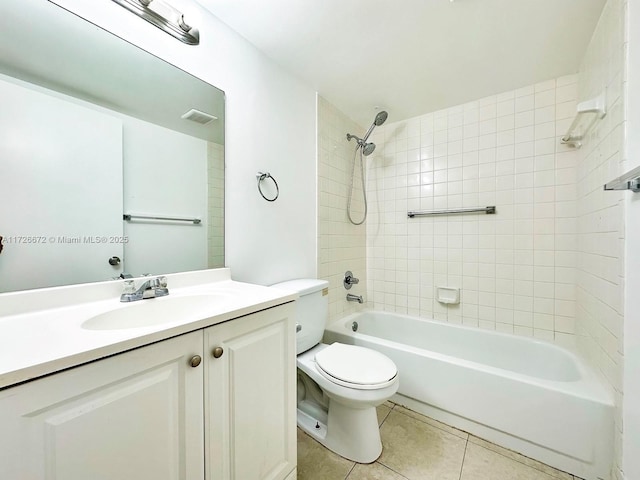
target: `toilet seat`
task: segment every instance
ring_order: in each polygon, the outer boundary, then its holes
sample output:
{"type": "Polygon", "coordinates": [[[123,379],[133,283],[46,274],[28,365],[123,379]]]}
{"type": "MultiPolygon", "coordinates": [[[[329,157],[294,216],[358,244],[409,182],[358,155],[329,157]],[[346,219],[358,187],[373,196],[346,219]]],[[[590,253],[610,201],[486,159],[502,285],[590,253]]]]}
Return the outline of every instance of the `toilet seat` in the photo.
{"type": "Polygon", "coordinates": [[[397,369],[394,363],[386,356],[372,349],[357,346],[334,343],[315,354],[315,360],[318,371],[325,377],[334,383],[343,386],[356,389],[368,390],[384,388],[390,385],[395,381],[397,374],[397,369]]]}

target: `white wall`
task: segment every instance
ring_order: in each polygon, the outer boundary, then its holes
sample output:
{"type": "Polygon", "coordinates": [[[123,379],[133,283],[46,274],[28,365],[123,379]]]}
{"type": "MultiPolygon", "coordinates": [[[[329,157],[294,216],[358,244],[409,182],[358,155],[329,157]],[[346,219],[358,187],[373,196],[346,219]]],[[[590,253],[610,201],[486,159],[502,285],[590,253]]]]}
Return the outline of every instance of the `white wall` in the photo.
{"type": "Polygon", "coordinates": [[[315,92],[311,88],[282,70],[245,40],[193,2],[183,2],[201,33],[201,44],[196,47],[184,45],[110,1],[54,0],[59,4],[225,91],[226,95],[226,138],[225,147],[226,169],[225,227],[226,237],[226,263],[235,279],[263,284],[268,284],[291,278],[316,276],[316,189],[315,92]],[[265,202],[256,191],[256,171],[269,171],[276,179],[280,187],[280,198],[274,203],[265,202]]]}

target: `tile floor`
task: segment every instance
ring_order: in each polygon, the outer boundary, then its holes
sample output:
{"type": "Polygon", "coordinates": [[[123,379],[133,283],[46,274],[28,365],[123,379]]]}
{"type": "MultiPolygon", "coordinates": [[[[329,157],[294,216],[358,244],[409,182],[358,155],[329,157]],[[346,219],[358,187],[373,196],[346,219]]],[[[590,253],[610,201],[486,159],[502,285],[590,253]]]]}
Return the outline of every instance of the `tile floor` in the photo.
{"type": "Polygon", "coordinates": [[[298,428],[298,480],[559,480],[581,480],[571,475],[557,470],[539,462],[493,444],[395,404],[388,402],[378,408],[378,417],[383,447],[382,455],[374,464],[357,464],[332,453],[298,428]]]}

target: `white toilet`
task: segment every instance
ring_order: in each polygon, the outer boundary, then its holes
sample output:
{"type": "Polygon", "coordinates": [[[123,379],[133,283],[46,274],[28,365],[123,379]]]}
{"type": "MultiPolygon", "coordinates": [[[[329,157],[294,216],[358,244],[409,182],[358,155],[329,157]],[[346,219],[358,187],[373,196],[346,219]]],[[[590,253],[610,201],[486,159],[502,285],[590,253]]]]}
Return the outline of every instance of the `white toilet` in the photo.
{"type": "Polygon", "coordinates": [[[332,451],[350,460],[362,463],[372,463],[381,455],[382,449],[376,411],[376,407],[391,397],[398,389],[397,367],[386,355],[367,348],[336,343],[330,345],[320,344],[328,316],[328,282],[323,280],[299,279],[273,285],[272,287],[296,292],[300,295],[295,308],[298,383],[297,381],[297,425],[332,451]]]}

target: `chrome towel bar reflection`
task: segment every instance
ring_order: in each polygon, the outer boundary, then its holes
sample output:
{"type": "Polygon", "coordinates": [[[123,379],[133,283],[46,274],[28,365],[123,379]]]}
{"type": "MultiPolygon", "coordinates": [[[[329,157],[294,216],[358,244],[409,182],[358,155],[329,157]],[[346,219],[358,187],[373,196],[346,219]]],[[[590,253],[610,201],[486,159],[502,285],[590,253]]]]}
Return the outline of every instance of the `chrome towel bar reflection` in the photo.
{"type": "Polygon", "coordinates": [[[195,225],[201,225],[201,219],[197,218],[183,218],[171,217],[155,216],[143,215],[123,214],[123,220],[130,221],[138,219],[143,220],[169,221],[182,222],[186,222],[191,223],[195,225]]]}
{"type": "Polygon", "coordinates": [[[408,217],[411,218],[418,216],[424,216],[445,215],[454,214],[473,213],[477,213],[496,214],[496,206],[488,206],[486,207],[463,208],[461,209],[439,210],[431,211],[408,211],[408,217]]]}

